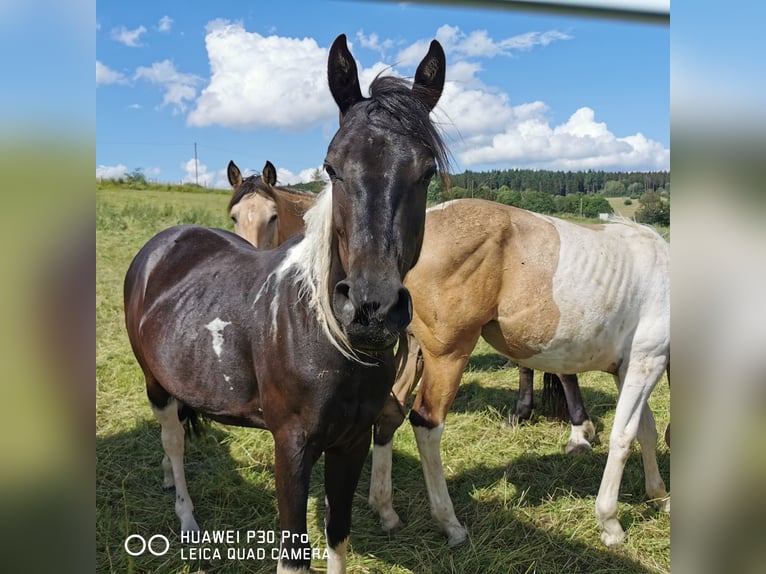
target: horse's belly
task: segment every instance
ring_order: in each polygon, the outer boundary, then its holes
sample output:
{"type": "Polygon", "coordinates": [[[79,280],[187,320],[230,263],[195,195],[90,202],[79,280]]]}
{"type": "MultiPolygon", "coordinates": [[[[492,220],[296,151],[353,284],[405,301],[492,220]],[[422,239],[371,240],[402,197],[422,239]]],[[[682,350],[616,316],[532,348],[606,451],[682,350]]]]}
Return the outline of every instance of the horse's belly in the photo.
{"type": "Polygon", "coordinates": [[[522,365],[533,369],[561,373],[575,373],[589,371],[601,371],[615,373],[621,359],[619,343],[625,336],[619,329],[600,324],[591,329],[581,324],[576,331],[557,332],[552,338],[545,340],[538,337],[530,337],[527,332],[499,322],[492,322],[483,328],[482,335],[495,349],[522,365]]]}

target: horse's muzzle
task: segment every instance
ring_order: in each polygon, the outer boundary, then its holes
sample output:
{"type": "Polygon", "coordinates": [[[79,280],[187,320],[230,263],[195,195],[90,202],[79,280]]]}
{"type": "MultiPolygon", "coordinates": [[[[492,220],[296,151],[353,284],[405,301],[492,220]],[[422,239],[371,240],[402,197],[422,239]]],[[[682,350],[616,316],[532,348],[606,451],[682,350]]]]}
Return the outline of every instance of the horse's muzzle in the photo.
{"type": "Polygon", "coordinates": [[[352,346],[357,349],[373,351],[389,349],[397,342],[400,333],[409,325],[412,318],[412,301],[408,290],[400,283],[395,284],[391,283],[375,284],[364,280],[354,281],[347,279],[338,283],[335,287],[332,301],[334,314],[343,328],[352,346]]]}

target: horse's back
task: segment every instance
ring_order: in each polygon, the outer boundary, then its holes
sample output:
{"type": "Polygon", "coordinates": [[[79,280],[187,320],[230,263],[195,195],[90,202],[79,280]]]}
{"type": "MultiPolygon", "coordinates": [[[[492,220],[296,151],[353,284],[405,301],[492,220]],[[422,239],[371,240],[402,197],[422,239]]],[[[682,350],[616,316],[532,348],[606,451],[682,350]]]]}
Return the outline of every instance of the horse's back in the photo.
{"type": "Polygon", "coordinates": [[[582,225],[483,200],[464,198],[429,209],[421,259],[408,277],[417,316],[412,327],[418,335],[451,344],[453,340],[480,329],[483,337],[498,350],[530,367],[557,372],[580,372],[586,370],[614,370],[625,351],[624,346],[642,322],[651,322],[659,344],[664,344],[669,303],[669,251],[667,242],[646,227],[625,221],[598,225],[582,225]],[[436,291],[425,285],[440,285],[436,291]]]}

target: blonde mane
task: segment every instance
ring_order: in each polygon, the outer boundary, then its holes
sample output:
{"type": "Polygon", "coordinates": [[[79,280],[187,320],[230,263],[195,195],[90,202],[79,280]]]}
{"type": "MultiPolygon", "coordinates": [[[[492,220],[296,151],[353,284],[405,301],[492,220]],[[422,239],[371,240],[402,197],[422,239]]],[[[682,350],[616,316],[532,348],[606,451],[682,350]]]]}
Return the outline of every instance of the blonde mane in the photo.
{"type": "Polygon", "coordinates": [[[299,298],[308,297],[309,307],[316,313],[317,319],[331,343],[346,358],[365,365],[369,364],[362,360],[353,348],[333,313],[329,285],[332,256],[332,186],[329,182],[324,190],[318,195],[315,203],[304,215],[306,229],[304,238],[289,250],[283,262],[275,272],[278,280],[285,278],[290,272],[294,272],[294,279],[299,285],[299,298]]]}

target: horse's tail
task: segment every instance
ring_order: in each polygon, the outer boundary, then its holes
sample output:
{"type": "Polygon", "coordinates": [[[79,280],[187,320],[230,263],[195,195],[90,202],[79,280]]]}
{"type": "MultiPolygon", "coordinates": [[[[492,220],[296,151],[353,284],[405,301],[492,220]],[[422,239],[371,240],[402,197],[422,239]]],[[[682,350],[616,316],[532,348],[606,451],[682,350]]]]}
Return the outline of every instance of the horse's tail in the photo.
{"type": "Polygon", "coordinates": [[[179,413],[179,420],[184,424],[186,435],[189,439],[198,438],[202,437],[206,432],[208,427],[210,426],[210,420],[204,417],[190,407],[184,404],[179,413]]]}
{"type": "Polygon", "coordinates": [[[556,374],[545,372],[543,376],[542,408],[544,412],[558,420],[567,421],[569,417],[567,402],[562,383],[556,374]]]}

